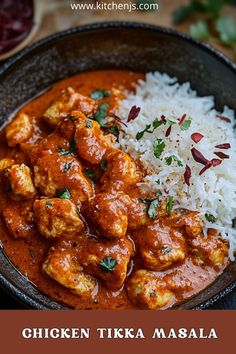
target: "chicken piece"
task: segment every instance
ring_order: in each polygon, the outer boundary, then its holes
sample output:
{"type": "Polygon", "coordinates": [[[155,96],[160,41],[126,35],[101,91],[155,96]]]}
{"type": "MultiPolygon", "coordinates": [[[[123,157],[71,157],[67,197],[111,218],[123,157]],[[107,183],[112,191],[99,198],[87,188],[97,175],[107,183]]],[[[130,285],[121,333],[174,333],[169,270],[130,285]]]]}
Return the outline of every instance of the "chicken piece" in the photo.
{"type": "Polygon", "coordinates": [[[36,191],[31,177],[31,172],[29,167],[22,163],[23,164],[16,164],[12,165],[4,170],[3,173],[3,178],[5,182],[6,186],[6,189],[10,197],[14,200],[30,199],[34,197],[36,195],[36,191]]]}
{"type": "Polygon", "coordinates": [[[141,308],[145,308],[155,310],[165,306],[171,303],[175,298],[175,294],[171,290],[168,285],[168,281],[165,280],[165,277],[161,278],[153,273],[145,270],[137,270],[133,274],[126,284],[126,289],[129,299],[137,306],[141,308]]]}
{"type": "Polygon", "coordinates": [[[141,257],[145,267],[151,270],[157,271],[167,269],[175,263],[180,262],[184,260],[186,255],[186,248],[185,241],[182,234],[177,230],[171,228],[164,223],[161,219],[157,220],[152,224],[139,229],[138,231],[134,231],[132,234],[137,242],[138,244],[139,253],[141,257]]]}
{"type": "Polygon", "coordinates": [[[30,165],[33,166],[36,164],[38,158],[42,156],[45,152],[52,153],[56,153],[63,156],[69,155],[73,155],[75,151],[76,146],[75,145],[74,137],[75,131],[75,123],[68,118],[64,118],[58,125],[56,129],[50,134],[36,143],[36,144],[29,143],[21,144],[21,149],[27,156],[30,162],[30,165]]]}
{"type": "Polygon", "coordinates": [[[15,162],[15,160],[8,158],[4,158],[0,160],[0,172],[7,168],[8,167],[14,164],[15,162]]]}
{"type": "Polygon", "coordinates": [[[76,205],[79,203],[89,199],[93,196],[93,191],[91,182],[84,176],[81,169],[81,165],[75,157],[71,156],[61,156],[57,153],[51,154],[45,151],[40,158],[38,158],[37,162],[34,168],[34,182],[36,187],[39,188],[43,195],[50,197],[58,196],[58,194],[62,189],[67,189],[72,199],[76,205]]]}
{"type": "Polygon", "coordinates": [[[137,198],[131,198],[130,204],[129,205],[128,224],[128,229],[132,230],[136,230],[140,228],[142,226],[147,225],[150,223],[151,219],[148,217],[147,212],[147,205],[146,205],[143,203],[139,202],[137,198]]]}
{"type": "Polygon", "coordinates": [[[33,215],[32,211],[31,206],[24,203],[19,204],[21,205],[12,205],[4,209],[2,215],[6,225],[8,231],[10,235],[17,239],[20,238],[24,238],[28,239],[32,236],[34,232],[33,215]]]}
{"type": "Polygon", "coordinates": [[[51,125],[49,126],[56,127],[56,126],[64,116],[65,117],[68,116],[72,110],[79,110],[86,115],[93,113],[97,108],[97,103],[89,97],[86,97],[76,92],[71,86],[63,90],[61,96],[49,106],[44,115],[45,120],[51,125]]]}
{"type": "Polygon", "coordinates": [[[204,264],[212,266],[218,270],[222,266],[224,265],[228,256],[228,244],[221,239],[221,238],[210,231],[206,237],[202,235],[198,235],[197,237],[189,239],[188,241],[188,245],[190,248],[191,252],[194,256],[194,262],[197,264],[202,265],[204,264]]]}
{"type": "Polygon", "coordinates": [[[32,134],[33,130],[33,126],[32,126],[30,118],[27,114],[23,113],[19,113],[16,117],[6,128],[6,136],[7,142],[10,147],[13,147],[20,143],[24,142],[29,139],[32,134]]]}
{"type": "Polygon", "coordinates": [[[78,259],[80,263],[84,268],[85,271],[93,276],[102,280],[107,288],[113,290],[120,289],[124,282],[127,274],[127,269],[130,259],[133,254],[133,246],[131,242],[127,239],[120,239],[116,241],[102,241],[89,237],[83,236],[83,240],[79,242],[77,254],[78,259]]]}
{"type": "Polygon", "coordinates": [[[98,164],[102,161],[105,154],[109,145],[109,141],[104,136],[100,128],[100,126],[96,121],[89,119],[82,113],[77,111],[72,111],[72,115],[76,121],[75,122],[76,128],[75,139],[77,142],[77,151],[80,157],[92,164],[98,164]]]}
{"type": "Polygon", "coordinates": [[[118,149],[117,152],[109,154],[106,157],[107,165],[106,170],[101,179],[101,183],[103,184],[102,190],[120,190],[124,191],[128,187],[138,181],[140,177],[136,169],[136,165],[129,155],[118,149]]]}
{"type": "Polygon", "coordinates": [[[171,225],[174,227],[179,228],[185,228],[186,234],[190,237],[195,237],[200,234],[202,233],[203,227],[203,222],[197,211],[192,211],[184,210],[180,213],[173,213],[170,218],[171,225]]]}
{"type": "Polygon", "coordinates": [[[82,266],[80,266],[74,254],[70,243],[63,242],[58,245],[50,247],[49,253],[42,267],[44,272],[53,279],[65,287],[69,289],[74,293],[78,295],[92,297],[96,295],[97,291],[97,284],[96,280],[89,275],[84,273],[82,266]]]}
{"type": "Polygon", "coordinates": [[[40,233],[47,238],[65,238],[70,237],[82,231],[84,227],[83,221],[79,217],[76,207],[71,201],[67,199],[62,199],[54,198],[52,199],[46,199],[36,200],[33,207],[34,211],[35,220],[37,224],[40,233]]]}
{"type": "Polygon", "coordinates": [[[107,193],[101,193],[96,195],[90,203],[86,211],[90,220],[97,226],[103,237],[114,239],[122,238],[126,235],[128,223],[128,206],[130,202],[130,197],[122,192],[118,192],[113,194],[107,193]]]}

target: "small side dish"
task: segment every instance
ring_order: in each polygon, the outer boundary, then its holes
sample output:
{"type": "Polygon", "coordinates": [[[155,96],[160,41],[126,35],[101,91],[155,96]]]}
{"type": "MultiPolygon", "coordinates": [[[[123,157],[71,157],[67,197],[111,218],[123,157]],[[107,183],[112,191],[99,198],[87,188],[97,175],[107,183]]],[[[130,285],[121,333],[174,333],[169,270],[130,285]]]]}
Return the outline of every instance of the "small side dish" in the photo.
{"type": "Polygon", "coordinates": [[[227,106],[222,114],[215,111],[212,97],[198,97],[188,84],[179,85],[176,79],[160,73],[143,74],[125,71],[98,71],[83,73],[62,81],[21,108],[1,133],[0,147],[1,195],[1,214],[0,237],[5,251],[15,266],[48,297],[74,308],[87,309],[166,309],[183,302],[200,292],[216,279],[234,257],[236,242],[235,222],[236,210],[236,142],[233,126],[234,113],[227,106]]]}

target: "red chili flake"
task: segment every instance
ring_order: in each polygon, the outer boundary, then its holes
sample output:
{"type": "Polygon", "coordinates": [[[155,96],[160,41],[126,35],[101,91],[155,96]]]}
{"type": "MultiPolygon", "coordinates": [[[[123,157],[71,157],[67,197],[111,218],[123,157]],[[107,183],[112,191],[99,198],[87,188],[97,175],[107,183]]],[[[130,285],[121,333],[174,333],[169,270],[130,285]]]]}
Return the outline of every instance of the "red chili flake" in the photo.
{"type": "Polygon", "coordinates": [[[187,116],[187,114],[185,114],[180,118],[179,122],[179,126],[180,125],[183,123],[187,116]]]}
{"type": "Polygon", "coordinates": [[[226,123],[231,123],[231,120],[227,117],[220,115],[216,115],[216,117],[223,121],[228,122],[226,123]]]}
{"type": "Polygon", "coordinates": [[[222,159],[227,159],[231,157],[229,155],[222,152],[214,152],[215,155],[222,159]]]}
{"type": "Polygon", "coordinates": [[[196,132],[191,135],[191,139],[196,143],[200,142],[204,136],[200,133],[198,132],[196,132]]]}
{"type": "Polygon", "coordinates": [[[195,161],[204,165],[207,165],[208,161],[209,162],[202,154],[202,153],[195,148],[192,148],[191,151],[193,157],[195,161]]]}
{"type": "Polygon", "coordinates": [[[212,159],[211,162],[213,167],[215,167],[221,164],[222,162],[222,160],[218,159],[212,159]]]}
{"type": "Polygon", "coordinates": [[[166,122],[166,118],[163,114],[160,118],[161,121],[164,125],[166,122]]]}
{"type": "Polygon", "coordinates": [[[199,175],[201,175],[208,169],[212,167],[212,162],[210,161],[208,161],[206,165],[204,167],[199,173],[199,175]]]}
{"type": "Polygon", "coordinates": [[[138,116],[140,112],[141,108],[134,105],[131,109],[128,116],[127,122],[131,122],[129,121],[136,119],[138,116]]]}
{"type": "Polygon", "coordinates": [[[121,118],[114,114],[112,114],[112,117],[121,124],[122,124],[127,127],[127,125],[121,118]]]}
{"type": "Polygon", "coordinates": [[[165,136],[166,137],[168,137],[169,136],[171,132],[172,126],[170,125],[166,131],[165,136]]]}
{"type": "Polygon", "coordinates": [[[231,145],[228,143],[223,143],[225,144],[220,144],[215,146],[215,148],[223,149],[227,149],[231,148],[231,145]]]}
{"type": "Polygon", "coordinates": [[[189,186],[190,186],[191,171],[190,167],[187,165],[186,166],[184,176],[185,183],[189,186]]]}

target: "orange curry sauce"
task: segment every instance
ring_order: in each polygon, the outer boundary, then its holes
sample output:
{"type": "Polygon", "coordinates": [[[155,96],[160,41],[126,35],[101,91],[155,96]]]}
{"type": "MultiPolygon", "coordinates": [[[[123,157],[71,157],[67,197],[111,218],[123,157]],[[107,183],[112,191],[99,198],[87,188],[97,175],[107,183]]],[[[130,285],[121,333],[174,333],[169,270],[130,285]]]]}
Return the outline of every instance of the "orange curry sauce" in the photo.
{"type": "MultiPolygon", "coordinates": [[[[5,219],[1,217],[0,230],[0,237],[4,250],[16,268],[33,283],[44,294],[53,299],[70,307],[82,309],[118,309],[143,308],[153,308],[145,305],[142,300],[132,301],[132,296],[128,297],[125,285],[116,290],[108,289],[102,281],[98,280],[98,291],[93,297],[75,295],[68,289],[49,277],[42,269],[42,264],[47,256],[49,248],[53,245],[55,241],[40,235],[35,224],[33,230],[26,230],[26,238],[20,238],[14,237],[7,231],[5,219]]],[[[62,90],[70,86],[76,91],[85,96],[90,96],[91,92],[98,88],[106,89],[113,94],[100,102],[108,102],[111,110],[123,96],[124,90],[134,90],[138,80],[144,78],[143,74],[121,71],[98,71],[80,74],[60,82],[41,95],[24,106],[21,111],[34,118],[34,133],[28,142],[35,146],[37,142],[51,133],[53,129],[47,125],[43,117],[45,111],[61,94],[62,90]]],[[[207,261],[197,262],[193,259],[198,246],[196,241],[193,252],[187,252],[185,259],[161,270],[155,271],[156,275],[162,277],[169,274],[174,274],[175,295],[168,304],[161,308],[166,308],[184,301],[208,286],[223,270],[227,262],[226,255],[223,264],[214,266],[207,261]],[[187,279],[191,280],[191,285],[185,283],[187,279]]],[[[148,260],[142,264],[142,249],[151,248],[155,243],[155,226],[153,231],[143,226],[139,229],[129,232],[129,237],[134,240],[135,254],[128,266],[127,279],[131,276],[136,269],[148,269],[153,272],[152,264],[148,264],[148,260]]],[[[8,147],[5,135],[6,127],[1,131],[0,148],[0,159],[7,158],[15,159],[15,163],[24,163],[29,166],[30,147],[20,143],[14,147],[8,147]]],[[[31,208],[32,200],[20,201],[12,200],[6,190],[6,186],[1,182],[1,201],[0,206],[2,214],[4,210],[11,208],[17,222],[17,215],[31,208]]],[[[165,227],[172,227],[173,219],[165,215],[160,223],[164,222],[165,227]]],[[[129,196],[137,196],[137,188],[133,186],[128,189],[129,196]]],[[[217,247],[210,244],[204,254],[209,254],[209,249],[217,247]]],[[[89,230],[91,224],[86,220],[89,230]]],[[[92,225],[90,231],[95,232],[92,225]]],[[[149,295],[155,296],[155,293],[149,295]]]]}

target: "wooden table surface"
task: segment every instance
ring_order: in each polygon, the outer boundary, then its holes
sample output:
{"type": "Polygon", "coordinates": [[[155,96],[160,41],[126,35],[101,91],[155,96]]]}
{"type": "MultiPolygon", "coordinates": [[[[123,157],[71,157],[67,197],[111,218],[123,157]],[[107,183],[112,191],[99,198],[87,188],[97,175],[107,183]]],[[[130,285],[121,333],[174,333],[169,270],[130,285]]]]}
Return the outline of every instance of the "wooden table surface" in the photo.
{"type": "MultiPolygon", "coordinates": [[[[188,3],[188,0],[157,0],[159,5],[159,11],[135,11],[131,12],[123,11],[91,11],[87,10],[79,11],[75,11],[71,10],[70,3],[74,1],[62,0],[36,0],[41,19],[38,31],[31,41],[35,41],[45,37],[58,31],[62,31],[71,27],[97,22],[108,21],[113,21],[117,20],[122,21],[134,21],[174,28],[183,32],[189,32],[189,27],[191,23],[204,18],[203,15],[197,15],[180,25],[176,26],[172,23],[172,12],[180,6],[188,3]]],[[[231,58],[235,59],[232,50],[224,46],[219,45],[216,41],[211,40],[210,43],[222,51],[231,58]]],[[[236,18],[236,6],[225,6],[222,13],[224,15],[230,15],[236,18]]],[[[119,0],[118,3],[129,3],[131,0],[119,0]]],[[[105,2],[110,2],[114,0],[102,0],[105,2]]]]}

